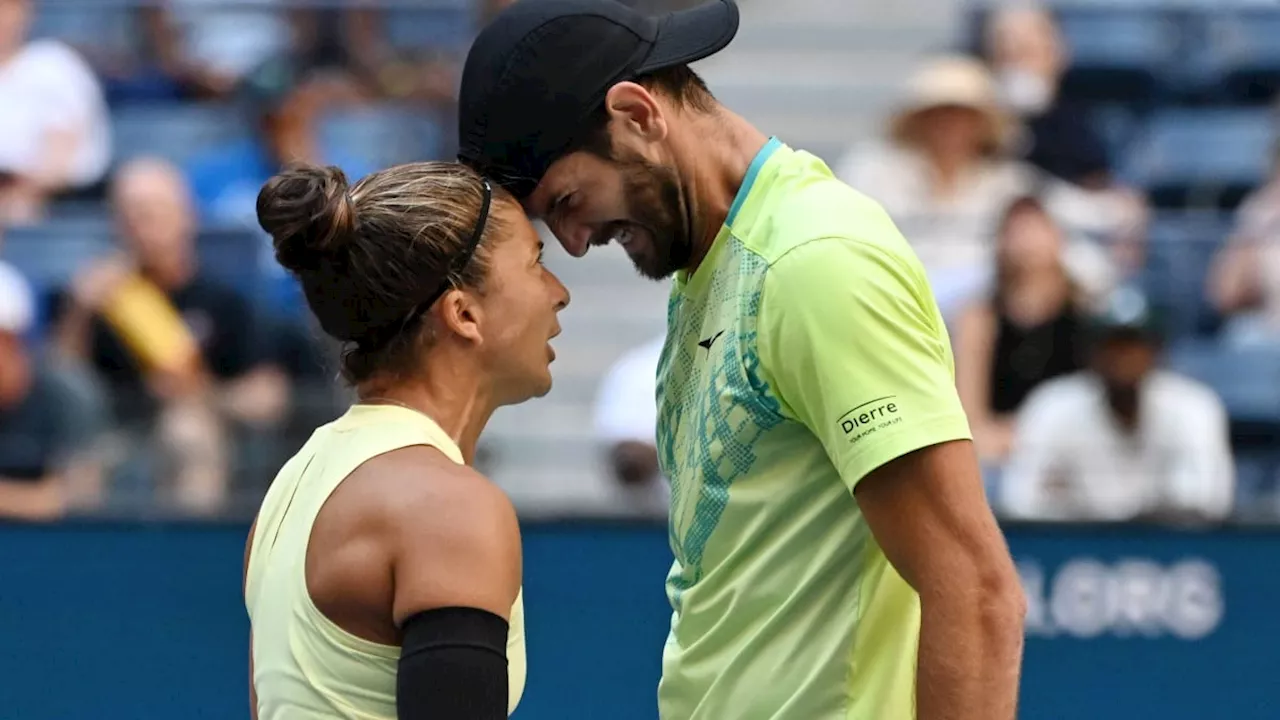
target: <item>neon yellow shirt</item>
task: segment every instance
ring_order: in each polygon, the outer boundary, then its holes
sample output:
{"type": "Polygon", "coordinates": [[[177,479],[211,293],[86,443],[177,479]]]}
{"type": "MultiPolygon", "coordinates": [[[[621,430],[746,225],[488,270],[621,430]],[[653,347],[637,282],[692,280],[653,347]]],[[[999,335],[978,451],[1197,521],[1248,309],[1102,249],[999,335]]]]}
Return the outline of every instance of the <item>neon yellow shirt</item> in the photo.
{"type": "MultiPolygon", "coordinates": [[[[457,464],[465,462],[460,449],[442,428],[426,416],[401,407],[355,404],[340,418],[316,430],[306,445],[284,466],[269,489],[258,515],[249,557],[245,599],[252,629],[253,682],[256,689],[258,720],[396,720],[396,681],[400,648],[369,641],[349,633],[324,616],[311,599],[306,582],[306,554],[314,521],[330,495],[352,471],[373,457],[405,447],[423,445],[436,448],[457,464]]],[[[522,591],[517,597],[510,614],[507,652],[509,688],[508,711],[513,712],[521,699],[526,677],[526,661],[522,591]]]]}
{"type": "Polygon", "coordinates": [[[914,717],[914,685],[920,616],[918,597],[890,565],[871,534],[851,493],[861,479],[886,462],[920,448],[971,436],[954,384],[953,359],[945,327],[919,261],[880,206],[835,179],[821,160],[771,140],[754,161],[714,246],[693,276],[677,276],[669,306],[668,339],[658,368],[659,456],[673,487],[669,539],[676,559],[666,583],[674,614],[664,657],[659,702],[662,720],[907,720],[914,717]]]}

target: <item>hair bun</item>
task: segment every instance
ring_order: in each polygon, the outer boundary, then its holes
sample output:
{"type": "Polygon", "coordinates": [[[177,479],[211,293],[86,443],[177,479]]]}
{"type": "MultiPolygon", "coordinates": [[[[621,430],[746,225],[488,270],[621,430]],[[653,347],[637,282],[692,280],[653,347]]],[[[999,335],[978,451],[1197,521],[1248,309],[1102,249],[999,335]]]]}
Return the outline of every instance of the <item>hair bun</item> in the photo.
{"type": "Polygon", "coordinates": [[[272,236],[277,260],[284,268],[296,274],[315,271],[336,260],[343,254],[357,227],[355,206],[349,193],[348,181],[342,169],[303,164],[292,166],[269,180],[260,191],[256,205],[258,221],[262,228],[272,236]]]}

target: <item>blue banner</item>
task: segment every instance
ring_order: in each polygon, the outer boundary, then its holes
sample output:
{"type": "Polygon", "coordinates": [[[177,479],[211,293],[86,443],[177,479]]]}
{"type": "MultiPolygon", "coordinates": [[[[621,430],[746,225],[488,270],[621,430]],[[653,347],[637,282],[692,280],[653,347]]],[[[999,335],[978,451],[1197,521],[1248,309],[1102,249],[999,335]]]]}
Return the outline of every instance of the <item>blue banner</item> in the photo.
{"type": "MultiPolygon", "coordinates": [[[[1138,528],[1010,528],[1008,532],[1030,599],[1021,717],[1030,720],[1260,720],[1280,717],[1280,571],[1280,532],[1224,531],[1194,535],[1138,528]]],[[[247,624],[240,596],[243,526],[85,524],[45,528],[0,525],[0,720],[157,720],[247,717],[246,684],[247,624]]],[[[665,531],[657,527],[574,523],[529,525],[525,528],[527,613],[531,676],[519,720],[654,720],[654,694],[669,615],[661,587],[670,559],[665,531]]]]}

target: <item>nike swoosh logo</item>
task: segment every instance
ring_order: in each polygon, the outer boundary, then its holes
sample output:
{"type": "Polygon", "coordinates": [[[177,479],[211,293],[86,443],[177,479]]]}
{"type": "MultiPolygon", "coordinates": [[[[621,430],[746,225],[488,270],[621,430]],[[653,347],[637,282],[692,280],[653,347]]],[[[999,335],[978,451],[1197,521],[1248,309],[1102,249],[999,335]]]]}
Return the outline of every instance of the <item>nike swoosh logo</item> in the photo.
{"type": "Polygon", "coordinates": [[[709,338],[699,341],[698,345],[704,349],[709,351],[712,346],[715,342],[725,331],[721,330],[709,338]]]}

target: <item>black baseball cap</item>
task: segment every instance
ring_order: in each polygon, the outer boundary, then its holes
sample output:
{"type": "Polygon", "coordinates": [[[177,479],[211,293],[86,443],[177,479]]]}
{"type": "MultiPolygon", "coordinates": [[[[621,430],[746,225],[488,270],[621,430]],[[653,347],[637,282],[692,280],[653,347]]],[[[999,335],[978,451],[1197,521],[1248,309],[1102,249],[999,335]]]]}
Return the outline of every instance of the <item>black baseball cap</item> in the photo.
{"type": "Polygon", "coordinates": [[[1089,325],[1097,340],[1118,337],[1138,339],[1157,343],[1163,335],[1162,312],[1139,287],[1131,285],[1123,285],[1111,292],[1089,319],[1089,325]]]}
{"type": "Polygon", "coordinates": [[[459,101],[459,159],[495,180],[521,199],[531,193],[551,164],[567,151],[611,86],[660,69],[691,63],[709,56],[726,47],[738,31],[739,15],[735,0],[710,0],[690,9],[650,17],[615,0],[517,0],[482,30],[469,51],[464,68],[459,101]]]}

